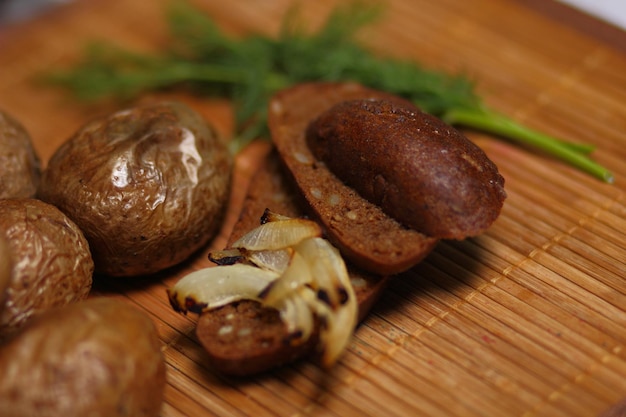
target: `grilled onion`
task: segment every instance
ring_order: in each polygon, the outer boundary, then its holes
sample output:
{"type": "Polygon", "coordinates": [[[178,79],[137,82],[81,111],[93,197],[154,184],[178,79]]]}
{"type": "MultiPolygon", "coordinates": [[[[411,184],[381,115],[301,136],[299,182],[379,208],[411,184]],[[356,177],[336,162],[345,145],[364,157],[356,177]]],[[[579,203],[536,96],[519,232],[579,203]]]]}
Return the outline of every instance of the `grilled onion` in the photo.
{"type": "Polygon", "coordinates": [[[320,226],[311,220],[293,219],[267,211],[262,218],[263,224],[247,233],[233,244],[231,249],[211,253],[209,257],[220,265],[194,272],[181,279],[168,293],[171,305],[177,311],[185,313],[189,311],[199,314],[235,301],[244,299],[260,301],[264,306],[277,309],[293,344],[304,343],[313,333],[317,316],[318,321],[323,365],[329,366],[334,363],[346,347],[357,324],[357,301],[347,270],[339,251],[323,238],[320,226]]]}
{"type": "Polygon", "coordinates": [[[190,273],[177,282],[173,288],[167,290],[170,303],[176,311],[184,313],[190,311],[197,314],[243,299],[255,300],[260,292],[271,282],[280,277],[277,273],[245,264],[236,264],[232,265],[209,267],[190,273]]]}
{"type": "Polygon", "coordinates": [[[242,248],[249,251],[268,250],[282,249],[293,246],[304,239],[312,237],[320,237],[322,234],[322,229],[318,224],[312,221],[303,219],[288,219],[286,220],[278,220],[265,223],[246,234],[232,244],[233,248],[242,248]]]}

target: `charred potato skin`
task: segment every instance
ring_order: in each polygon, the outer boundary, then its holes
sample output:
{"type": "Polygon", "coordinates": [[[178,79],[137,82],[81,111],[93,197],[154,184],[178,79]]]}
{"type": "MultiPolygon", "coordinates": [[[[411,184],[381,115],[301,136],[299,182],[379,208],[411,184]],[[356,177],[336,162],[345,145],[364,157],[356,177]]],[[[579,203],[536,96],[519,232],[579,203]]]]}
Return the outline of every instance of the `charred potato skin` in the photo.
{"type": "Polygon", "coordinates": [[[147,315],[125,302],[109,298],[98,297],[53,310],[32,320],[0,348],[0,415],[16,417],[48,417],[71,416],[112,417],[142,417],[157,416],[161,408],[165,383],[165,365],[159,339],[153,323],[147,315]]]}
{"type": "Polygon", "coordinates": [[[41,177],[41,164],[39,158],[34,149],[31,138],[25,128],[15,119],[7,113],[0,110],[0,198],[25,198],[34,196],[41,177]]]}
{"type": "Polygon", "coordinates": [[[160,103],[121,111],[87,124],[55,152],[43,174],[38,196],[58,207],[77,223],[89,241],[97,272],[108,276],[130,276],[151,274],[181,262],[206,243],[215,235],[224,213],[230,189],[232,159],[226,145],[197,113],[181,103],[160,103]]]}
{"type": "Polygon", "coordinates": [[[8,199],[0,200],[0,233],[6,240],[12,269],[10,281],[6,290],[4,307],[0,312],[0,338],[5,337],[21,326],[33,316],[48,309],[85,299],[90,292],[94,267],[87,241],[80,230],[68,217],[55,207],[39,200],[28,199],[8,199]]]}

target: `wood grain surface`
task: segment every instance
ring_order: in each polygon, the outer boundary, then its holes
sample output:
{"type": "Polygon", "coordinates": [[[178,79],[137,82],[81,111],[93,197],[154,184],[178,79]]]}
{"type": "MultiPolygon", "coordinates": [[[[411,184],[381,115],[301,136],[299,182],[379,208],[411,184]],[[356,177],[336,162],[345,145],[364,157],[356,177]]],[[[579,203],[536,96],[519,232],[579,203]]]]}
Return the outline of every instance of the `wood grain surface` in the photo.
{"type": "MultiPolygon", "coordinates": [[[[626,397],[626,57],[624,50],[555,15],[515,0],[389,0],[385,19],[365,32],[364,41],[377,51],[419,60],[428,66],[447,71],[461,71],[471,76],[488,105],[530,126],[567,139],[596,144],[595,159],[615,172],[615,185],[604,184],[549,157],[476,132],[465,131],[497,163],[506,180],[508,198],[500,218],[484,235],[461,242],[443,242],[425,261],[407,273],[394,278],[379,303],[357,331],[347,353],[336,367],[326,373],[308,360],[252,379],[230,379],[212,372],[194,335],[195,317],[178,315],[169,307],[165,290],[187,272],[211,264],[205,257],[210,249],[222,247],[237,215],[247,182],[267,144],[259,141],[239,155],[229,214],[218,237],[201,253],[176,268],[151,277],[123,281],[98,278],[94,294],[122,298],[150,314],[159,329],[167,362],[168,382],[162,416],[498,416],[598,416],[626,397]]],[[[72,62],[89,39],[107,39],[138,50],[157,50],[165,41],[164,0],[83,0],[58,8],[29,22],[0,29],[0,107],[21,121],[30,132],[43,162],[85,121],[117,108],[112,102],[89,107],[75,102],[61,91],[41,86],[35,80],[43,71],[72,62]]],[[[227,31],[238,34],[253,32],[276,33],[290,0],[197,1],[227,31]]],[[[233,126],[230,103],[181,93],[142,96],[139,101],[176,98],[191,105],[213,123],[221,134],[229,135],[233,126]]],[[[303,13],[313,26],[322,21],[336,1],[301,2],[303,13]]]]}

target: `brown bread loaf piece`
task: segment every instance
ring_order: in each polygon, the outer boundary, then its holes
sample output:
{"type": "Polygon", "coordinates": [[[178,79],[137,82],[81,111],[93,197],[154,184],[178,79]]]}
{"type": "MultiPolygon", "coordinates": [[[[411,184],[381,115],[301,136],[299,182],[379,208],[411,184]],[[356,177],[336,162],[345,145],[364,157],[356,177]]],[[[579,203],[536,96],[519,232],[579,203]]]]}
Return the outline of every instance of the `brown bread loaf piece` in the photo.
{"type": "MultiPolygon", "coordinates": [[[[303,344],[296,346],[289,344],[289,336],[276,310],[264,308],[257,301],[240,301],[203,313],[198,320],[196,334],[208,354],[208,360],[218,372],[233,375],[249,375],[271,369],[309,354],[314,354],[318,342],[317,337],[313,337],[303,344]]],[[[306,214],[298,200],[298,193],[290,184],[275,153],[270,153],[265,162],[253,178],[248,191],[240,217],[237,222],[230,238],[231,243],[258,225],[264,211],[267,207],[274,212],[293,217],[300,217],[306,214]]],[[[359,304],[359,321],[364,317],[384,288],[387,278],[363,273],[348,265],[349,271],[359,304]]]]}
{"type": "Polygon", "coordinates": [[[430,236],[445,239],[462,239],[479,234],[488,228],[499,215],[505,196],[503,185],[504,181],[496,166],[481,149],[456,130],[439,119],[423,112],[410,103],[398,100],[376,99],[363,99],[341,102],[323,113],[308,127],[307,142],[315,157],[323,162],[335,175],[365,198],[380,207],[388,214],[406,226],[430,236]]]}
{"type": "Polygon", "coordinates": [[[273,141],[284,163],[294,178],[301,192],[315,216],[325,227],[329,240],[342,251],[343,256],[365,270],[381,274],[396,274],[414,266],[433,250],[438,240],[403,226],[376,205],[369,202],[335,176],[325,165],[317,160],[307,145],[305,133],[310,123],[326,110],[337,104],[348,100],[368,98],[379,98],[393,100],[401,100],[394,96],[351,83],[311,83],[299,85],[276,94],[270,102],[268,120],[273,141]]]}

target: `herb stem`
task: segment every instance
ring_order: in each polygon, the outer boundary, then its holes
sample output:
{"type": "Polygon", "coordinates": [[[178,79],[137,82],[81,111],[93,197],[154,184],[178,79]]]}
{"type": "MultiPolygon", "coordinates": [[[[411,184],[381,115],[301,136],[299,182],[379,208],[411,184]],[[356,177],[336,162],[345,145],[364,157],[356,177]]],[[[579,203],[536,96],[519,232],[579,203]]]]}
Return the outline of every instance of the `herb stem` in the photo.
{"type": "MultiPolygon", "coordinates": [[[[219,83],[227,85],[245,85],[250,83],[250,70],[247,68],[243,69],[230,66],[210,64],[198,64],[184,61],[179,63],[169,63],[163,80],[168,84],[172,84],[180,82],[202,82],[219,83]]],[[[259,76],[256,82],[261,83],[266,90],[274,92],[289,86],[289,79],[277,72],[272,71],[259,76]]]]}
{"type": "Polygon", "coordinates": [[[530,145],[564,161],[608,183],[613,183],[615,177],[606,169],[586,156],[594,149],[591,145],[565,142],[526,127],[505,116],[484,108],[478,109],[450,109],[442,118],[450,124],[461,125],[474,128],[512,140],[522,144],[530,145]]]}
{"type": "Polygon", "coordinates": [[[167,67],[167,75],[163,78],[169,82],[196,81],[204,81],[219,82],[229,84],[244,83],[247,72],[223,66],[204,64],[194,64],[192,65],[188,62],[182,62],[177,64],[173,63],[169,63],[167,67]]]}

